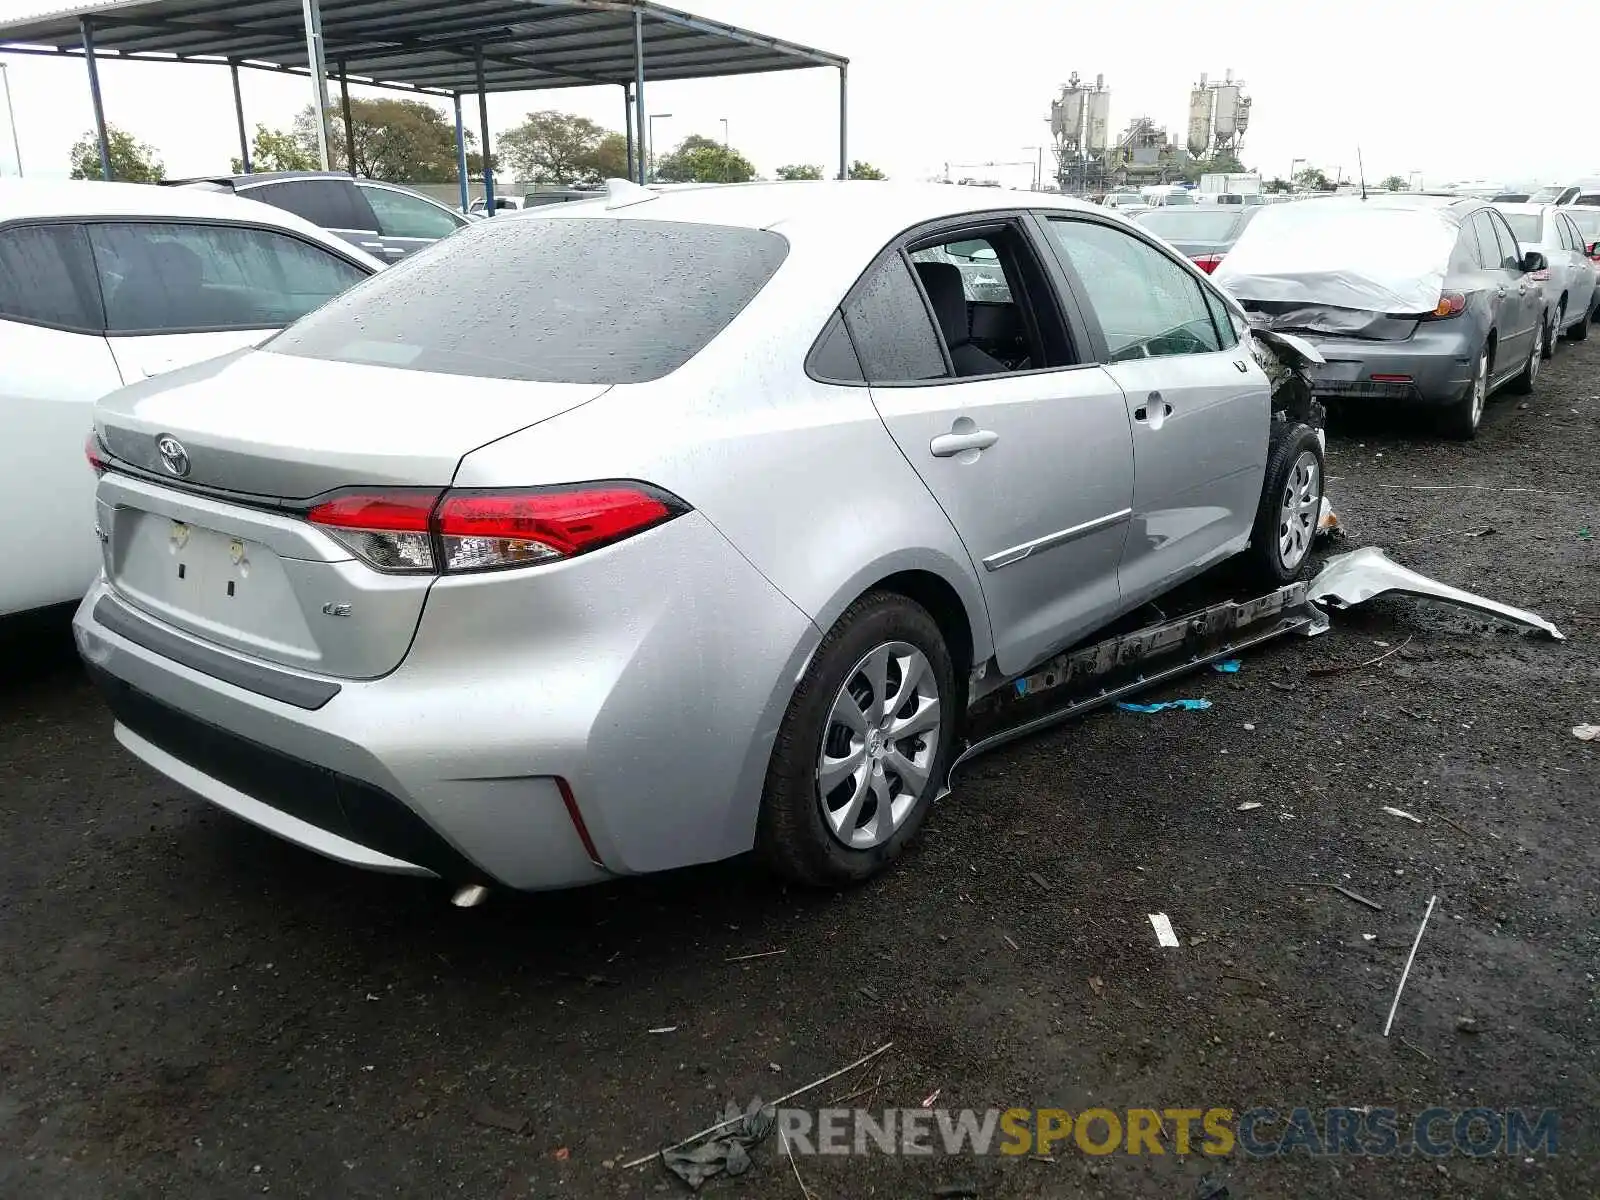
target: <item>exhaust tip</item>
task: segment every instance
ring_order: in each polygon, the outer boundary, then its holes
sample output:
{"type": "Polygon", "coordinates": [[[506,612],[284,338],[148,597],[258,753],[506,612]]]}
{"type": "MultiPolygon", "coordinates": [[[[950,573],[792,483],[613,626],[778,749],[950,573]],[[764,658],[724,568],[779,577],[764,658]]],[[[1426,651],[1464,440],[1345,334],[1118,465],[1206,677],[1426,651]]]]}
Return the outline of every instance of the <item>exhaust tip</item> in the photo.
{"type": "Polygon", "coordinates": [[[471,908],[479,906],[488,898],[489,889],[482,885],[475,885],[462,886],[451,897],[451,905],[458,908],[471,908]]]}

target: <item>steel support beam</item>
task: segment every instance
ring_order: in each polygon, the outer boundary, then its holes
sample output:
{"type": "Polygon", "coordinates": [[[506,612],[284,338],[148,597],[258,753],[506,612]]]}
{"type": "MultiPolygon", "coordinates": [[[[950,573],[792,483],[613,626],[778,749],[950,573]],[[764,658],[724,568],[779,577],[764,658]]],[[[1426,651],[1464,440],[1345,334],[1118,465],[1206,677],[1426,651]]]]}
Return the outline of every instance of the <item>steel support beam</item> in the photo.
{"type": "Polygon", "coordinates": [[[844,180],[848,178],[849,161],[848,156],[848,71],[846,63],[840,63],[839,68],[839,179],[844,180]]]}
{"type": "Polygon", "coordinates": [[[90,86],[98,150],[103,181],[112,180],[107,129],[104,116],[102,98],[95,55],[92,24],[86,19],[80,19],[80,30],[90,86]]]}
{"type": "Polygon", "coordinates": [[[628,179],[636,177],[635,154],[634,118],[632,103],[632,95],[629,85],[623,83],[625,118],[627,170],[628,179]]]}
{"type": "Polygon", "coordinates": [[[476,60],[477,96],[478,100],[485,201],[485,216],[491,218],[496,215],[493,170],[491,164],[492,149],[487,108],[487,93],[484,82],[484,59],[481,46],[478,48],[476,60]]]}
{"type": "Polygon", "coordinates": [[[453,98],[460,201],[462,214],[469,212],[470,204],[467,156],[461,99],[460,93],[456,93],[453,98]]]}
{"type": "Polygon", "coordinates": [[[249,140],[244,113],[238,63],[230,60],[229,64],[236,114],[237,128],[241,153],[241,166],[245,174],[253,173],[249,140]]]}
{"type": "Polygon", "coordinates": [[[321,170],[330,170],[328,126],[328,100],[319,0],[303,0],[303,17],[309,70],[314,84],[314,107],[317,124],[318,148],[321,170]]]}
{"type": "Polygon", "coordinates": [[[646,184],[646,155],[644,146],[646,131],[644,83],[643,28],[642,13],[634,10],[635,128],[638,132],[639,152],[637,156],[636,181],[641,185],[646,184]]]}
{"type": "Polygon", "coordinates": [[[357,173],[352,110],[347,71],[345,62],[341,60],[338,65],[341,87],[341,103],[346,145],[346,157],[349,174],[354,178],[357,173]]]}

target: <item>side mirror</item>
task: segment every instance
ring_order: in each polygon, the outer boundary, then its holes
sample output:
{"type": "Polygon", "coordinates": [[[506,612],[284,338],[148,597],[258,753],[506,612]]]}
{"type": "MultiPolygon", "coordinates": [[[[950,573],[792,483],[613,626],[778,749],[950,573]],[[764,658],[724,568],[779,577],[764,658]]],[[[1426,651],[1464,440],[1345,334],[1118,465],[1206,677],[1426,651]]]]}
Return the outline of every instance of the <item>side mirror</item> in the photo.
{"type": "Polygon", "coordinates": [[[1600,258],[1600,241],[1596,241],[1587,247],[1587,253],[1590,258],[1600,258]]]}
{"type": "Polygon", "coordinates": [[[1549,267],[1546,258],[1542,252],[1536,251],[1527,251],[1520,262],[1522,273],[1528,273],[1545,270],[1549,267]]]}

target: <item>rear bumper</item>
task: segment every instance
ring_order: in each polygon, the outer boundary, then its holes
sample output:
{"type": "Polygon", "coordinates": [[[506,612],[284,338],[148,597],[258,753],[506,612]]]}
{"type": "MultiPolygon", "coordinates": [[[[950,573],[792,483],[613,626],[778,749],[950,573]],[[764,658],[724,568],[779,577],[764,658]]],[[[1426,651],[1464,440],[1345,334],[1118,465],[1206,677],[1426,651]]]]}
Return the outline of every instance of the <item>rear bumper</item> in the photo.
{"type": "MultiPolygon", "coordinates": [[[[289,840],[351,865],[527,889],[559,888],[727,857],[750,849],[770,746],[799,674],[819,638],[814,627],[695,512],[619,545],[552,568],[441,579],[430,594],[411,649],[395,672],[376,680],[338,680],[338,692],[314,709],[263,693],[253,678],[228,679],[215,662],[151,645],[149,638],[106,615],[128,605],[101,580],[87,594],[73,622],[78,646],[117,717],[117,736],[126,748],[191,792],[289,840]],[[595,853],[590,853],[561,789],[564,782],[595,853]]],[[[164,627],[175,640],[203,645],[180,630],[164,627]]]]}
{"type": "Polygon", "coordinates": [[[1475,350],[1463,328],[1440,331],[1445,325],[1432,326],[1424,322],[1409,340],[1389,343],[1301,334],[1316,347],[1327,361],[1314,376],[1314,391],[1318,396],[1338,400],[1409,405],[1443,406],[1459,400],[1471,383],[1475,350]],[[1374,380],[1373,375],[1407,376],[1411,382],[1374,380]]]}

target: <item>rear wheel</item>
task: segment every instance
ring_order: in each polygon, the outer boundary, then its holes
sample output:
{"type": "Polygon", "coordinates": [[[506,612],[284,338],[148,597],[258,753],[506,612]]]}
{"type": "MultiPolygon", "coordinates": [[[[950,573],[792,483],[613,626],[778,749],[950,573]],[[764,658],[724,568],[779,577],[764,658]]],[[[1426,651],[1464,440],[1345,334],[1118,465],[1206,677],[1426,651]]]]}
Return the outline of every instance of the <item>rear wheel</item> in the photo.
{"type": "Polygon", "coordinates": [[[1251,573],[1265,584],[1278,587],[1294,581],[1304,573],[1320,519],[1324,477],[1322,447],[1316,431],[1306,424],[1298,423],[1284,425],[1272,440],[1262,493],[1248,553],[1251,573]]]}
{"type": "Polygon", "coordinates": [[[835,886],[866,879],[895,859],[923,823],[947,772],[959,707],[954,666],[938,625],[923,607],[898,594],[874,591],[852,605],[824,639],[792,699],[779,730],[765,784],[757,830],[757,852],[776,872],[806,885],[835,886]]]}
{"type": "Polygon", "coordinates": [[[1566,304],[1564,299],[1559,305],[1555,315],[1546,332],[1542,354],[1545,359],[1552,359],[1556,352],[1558,342],[1565,323],[1566,304]]]}
{"type": "Polygon", "coordinates": [[[1486,346],[1480,350],[1474,364],[1473,375],[1462,396],[1445,410],[1441,423],[1445,432],[1452,437],[1467,441],[1474,437],[1479,427],[1486,402],[1490,359],[1489,350],[1486,346]]]}

